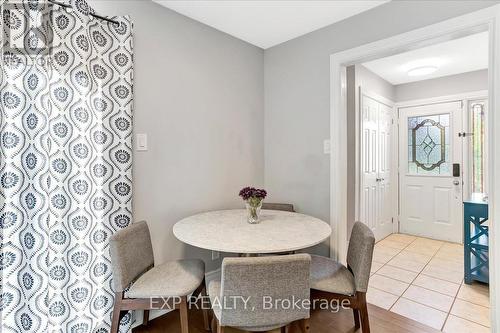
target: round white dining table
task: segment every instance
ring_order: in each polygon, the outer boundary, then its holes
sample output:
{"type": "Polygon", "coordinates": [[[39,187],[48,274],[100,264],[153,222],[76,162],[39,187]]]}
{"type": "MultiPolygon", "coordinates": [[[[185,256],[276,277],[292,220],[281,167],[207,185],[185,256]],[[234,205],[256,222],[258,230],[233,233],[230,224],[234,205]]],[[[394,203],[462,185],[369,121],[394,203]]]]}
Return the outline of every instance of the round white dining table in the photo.
{"type": "Polygon", "coordinates": [[[173,232],[176,238],[185,243],[193,246],[209,250],[224,252],[244,254],[266,254],[285,252],[290,252],[310,247],[320,243],[329,237],[332,231],[329,225],[321,220],[307,215],[291,212],[272,210],[262,210],[260,216],[260,224],[248,224],[246,210],[242,209],[205,212],[185,218],[176,223],[173,228],[173,232]]]}

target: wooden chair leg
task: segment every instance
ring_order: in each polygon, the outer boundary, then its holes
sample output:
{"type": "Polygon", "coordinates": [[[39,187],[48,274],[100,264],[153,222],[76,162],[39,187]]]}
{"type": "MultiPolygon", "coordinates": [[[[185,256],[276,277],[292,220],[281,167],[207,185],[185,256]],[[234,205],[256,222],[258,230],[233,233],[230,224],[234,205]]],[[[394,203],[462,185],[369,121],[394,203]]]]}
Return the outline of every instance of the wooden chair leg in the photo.
{"type": "Polygon", "coordinates": [[[368,313],[366,299],[366,293],[360,293],[359,297],[360,311],[361,321],[362,333],[370,333],[370,329],[368,313]]]}
{"type": "Polygon", "coordinates": [[[360,317],[359,310],[357,309],[353,309],[353,313],[355,326],[356,329],[360,328],[360,317]]]}
{"type": "Polygon", "coordinates": [[[216,317],[214,313],[213,315],[212,322],[212,332],[215,333],[224,333],[224,327],[220,325],[220,323],[216,317]]]}
{"type": "Polygon", "coordinates": [[[148,325],[149,317],[149,310],[143,310],[143,326],[147,326],[148,325]]]}
{"type": "Polygon", "coordinates": [[[203,319],[204,323],[204,327],[206,331],[210,331],[209,318],[208,311],[209,310],[204,308],[204,302],[207,296],[205,279],[204,278],[202,283],[203,287],[201,291],[202,301],[201,305],[202,307],[203,319]]]}
{"type": "Polygon", "coordinates": [[[217,320],[217,333],[224,333],[224,327],[220,325],[220,324],[217,320]]]}
{"type": "Polygon", "coordinates": [[[123,296],[122,292],[116,292],[115,295],[114,306],[112,316],[111,328],[110,333],[118,333],[119,325],[120,321],[121,303],[123,296]]]}
{"type": "Polygon", "coordinates": [[[181,301],[179,307],[180,313],[181,333],[187,333],[189,332],[188,325],[188,314],[187,301],[187,297],[185,296],[181,298],[181,301]]]}
{"type": "Polygon", "coordinates": [[[300,321],[300,325],[302,332],[303,333],[309,333],[310,331],[310,323],[309,318],[305,318],[300,321]]]}
{"type": "Polygon", "coordinates": [[[211,331],[212,333],[216,333],[217,329],[217,325],[215,317],[215,315],[213,315],[211,322],[211,331]]]}
{"type": "Polygon", "coordinates": [[[286,325],[282,327],[281,327],[280,331],[282,332],[280,333],[287,333],[288,331],[288,326],[290,325],[286,325]]]}

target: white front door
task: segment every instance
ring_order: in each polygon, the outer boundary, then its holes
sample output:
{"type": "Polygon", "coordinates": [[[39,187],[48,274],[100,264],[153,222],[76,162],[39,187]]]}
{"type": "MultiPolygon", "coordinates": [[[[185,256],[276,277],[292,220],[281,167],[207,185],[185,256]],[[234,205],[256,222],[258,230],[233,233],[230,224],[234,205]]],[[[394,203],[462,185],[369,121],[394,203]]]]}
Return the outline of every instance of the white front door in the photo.
{"type": "Polygon", "coordinates": [[[458,101],[401,108],[399,110],[399,153],[400,161],[399,165],[400,183],[400,232],[459,243],[462,243],[462,148],[458,133],[462,131],[462,101],[458,101]],[[454,166],[461,169],[454,171],[454,166]]]}
{"type": "Polygon", "coordinates": [[[361,150],[360,209],[359,220],[372,228],[377,242],[392,233],[393,229],[392,221],[395,202],[392,197],[391,167],[391,159],[393,106],[391,102],[371,94],[361,92],[361,150]]]}

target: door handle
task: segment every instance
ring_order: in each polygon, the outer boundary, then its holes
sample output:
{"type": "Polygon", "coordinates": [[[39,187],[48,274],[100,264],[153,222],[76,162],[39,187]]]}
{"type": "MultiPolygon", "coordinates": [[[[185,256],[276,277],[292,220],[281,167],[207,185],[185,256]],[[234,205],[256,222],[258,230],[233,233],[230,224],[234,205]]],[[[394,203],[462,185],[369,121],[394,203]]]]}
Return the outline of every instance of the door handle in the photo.
{"type": "Polygon", "coordinates": [[[378,182],[380,182],[386,179],[383,178],[376,178],[377,183],[378,182]]]}
{"type": "Polygon", "coordinates": [[[460,181],[458,180],[454,180],[453,183],[454,185],[458,186],[460,183],[460,181]]]}

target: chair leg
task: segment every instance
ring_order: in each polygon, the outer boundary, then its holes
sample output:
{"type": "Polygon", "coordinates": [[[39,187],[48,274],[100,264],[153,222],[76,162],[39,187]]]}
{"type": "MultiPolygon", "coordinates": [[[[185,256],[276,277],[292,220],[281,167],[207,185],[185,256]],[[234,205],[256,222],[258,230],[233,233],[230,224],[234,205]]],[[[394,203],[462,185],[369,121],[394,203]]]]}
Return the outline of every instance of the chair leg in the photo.
{"type": "Polygon", "coordinates": [[[212,318],[212,333],[224,333],[224,327],[221,326],[219,321],[214,314],[212,318]]]}
{"type": "Polygon", "coordinates": [[[187,301],[187,297],[183,296],[180,303],[179,308],[180,315],[181,333],[187,333],[189,332],[188,325],[188,316],[187,301]]]}
{"type": "Polygon", "coordinates": [[[208,309],[204,308],[204,302],[207,296],[206,287],[206,283],[204,278],[202,283],[203,287],[201,291],[202,301],[201,303],[203,316],[204,326],[204,327],[206,331],[210,331],[209,318],[208,313],[208,309]]]}
{"type": "Polygon", "coordinates": [[[217,319],[216,318],[217,324],[217,333],[224,333],[224,326],[221,326],[217,319]]]}
{"type": "Polygon", "coordinates": [[[143,310],[143,326],[147,326],[148,325],[149,317],[149,310],[143,310]]]}
{"type": "Polygon", "coordinates": [[[361,320],[362,333],[370,333],[369,317],[368,314],[366,299],[366,293],[359,293],[360,295],[359,299],[361,320]]]}
{"type": "Polygon", "coordinates": [[[217,329],[217,323],[215,317],[215,315],[213,315],[211,322],[211,331],[212,333],[216,333],[217,329]]]}
{"type": "Polygon", "coordinates": [[[116,292],[115,295],[114,306],[112,316],[111,328],[110,333],[118,333],[119,326],[120,320],[121,304],[122,296],[123,298],[122,292],[116,292]]]}
{"type": "Polygon", "coordinates": [[[359,310],[357,309],[353,309],[353,313],[355,326],[356,329],[360,328],[360,317],[359,310]]]}
{"type": "Polygon", "coordinates": [[[280,329],[280,333],[287,333],[288,329],[288,326],[290,325],[284,325],[286,326],[282,326],[280,329]]]}
{"type": "Polygon", "coordinates": [[[309,318],[305,318],[300,321],[300,325],[302,332],[303,333],[309,333],[310,331],[310,323],[309,318]]]}

